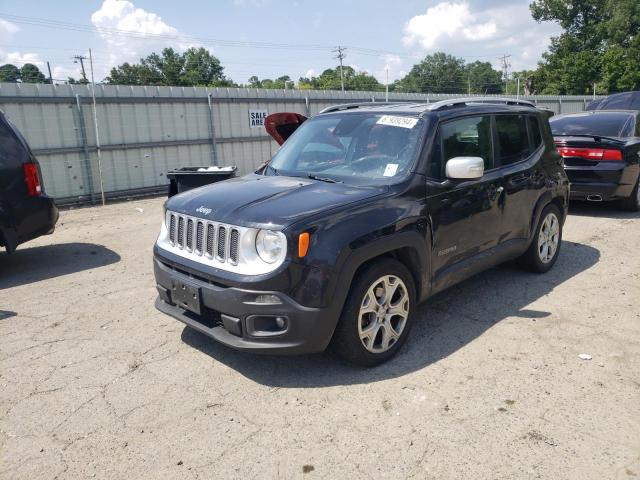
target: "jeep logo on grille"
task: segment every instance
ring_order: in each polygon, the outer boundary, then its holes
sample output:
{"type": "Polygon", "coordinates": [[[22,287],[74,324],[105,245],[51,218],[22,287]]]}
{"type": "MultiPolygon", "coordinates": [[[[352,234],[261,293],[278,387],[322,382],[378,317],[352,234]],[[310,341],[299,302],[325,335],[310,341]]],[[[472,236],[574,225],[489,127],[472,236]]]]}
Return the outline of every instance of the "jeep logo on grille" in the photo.
{"type": "Polygon", "coordinates": [[[195,210],[197,213],[201,213],[205,215],[207,215],[211,214],[213,210],[204,206],[201,206],[195,210]]]}

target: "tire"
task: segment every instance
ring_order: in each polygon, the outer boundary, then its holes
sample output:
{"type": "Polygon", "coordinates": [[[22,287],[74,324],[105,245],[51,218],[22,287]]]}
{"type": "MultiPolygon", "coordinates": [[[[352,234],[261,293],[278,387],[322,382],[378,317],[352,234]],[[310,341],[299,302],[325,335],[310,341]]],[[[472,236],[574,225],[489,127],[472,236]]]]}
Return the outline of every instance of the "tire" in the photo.
{"type": "Polygon", "coordinates": [[[543,210],[535,230],[532,242],[527,251],[518,259],[521,266],[527,270],[536,273],[544,273],[550,270],[557,260],[560,250],[562,242],[562,216],[558,207],[553,204],[549,204],[543,210]],[[543,228],[548,231],[555,232],[555,234],[540,234],[543,228]],[[545,249],[545,244],[548,249],[545,249]]]}
{"type": "Polygon", "coordinates": [[[620,201],[620,208],[627,211],[637,212],[640,211],[640,176],[637,181],[634,189],[632,192],[631,196],[627,198],[620,201]]]}
{"type": "Polygon", "coordinates": [[[383,258],[368,266],[357,276],[352,285],[331,343],[332,349],[346,361],[363,366],[372,367],[386,362],[400,350],[409,333],[417,306],[415,284],[411,274],[404,265],[394,259],[383,258]],[[387,292],[393,292],[389,300],[387,292]]]}

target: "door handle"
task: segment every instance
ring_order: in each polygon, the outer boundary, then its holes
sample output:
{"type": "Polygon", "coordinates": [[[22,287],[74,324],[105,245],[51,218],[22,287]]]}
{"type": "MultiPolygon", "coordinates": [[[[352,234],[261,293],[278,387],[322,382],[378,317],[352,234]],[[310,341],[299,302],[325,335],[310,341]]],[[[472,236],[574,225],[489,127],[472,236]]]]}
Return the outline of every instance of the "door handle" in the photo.
{"type": "Polygon", "coordinates": [[[491,201],[495,201],[503,192],[505,187],[501,186],[500,187],[499,187],[489,190],[489,197],[491,201]]]}

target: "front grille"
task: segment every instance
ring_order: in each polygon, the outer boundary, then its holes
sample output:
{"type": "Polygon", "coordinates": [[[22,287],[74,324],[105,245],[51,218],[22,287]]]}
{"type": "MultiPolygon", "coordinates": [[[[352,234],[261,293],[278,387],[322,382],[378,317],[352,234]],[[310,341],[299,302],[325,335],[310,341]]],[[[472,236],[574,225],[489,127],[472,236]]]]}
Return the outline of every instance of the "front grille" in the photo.
{"type": "Polygon", "coordinates": [[[170,245],[196,257],[216,258],[220,262],[238,265],[240,258],[239,251],[240,247],[241,229],[223,225],[197,218],[171,212],[167,212],[168,238],[170,245]]]}

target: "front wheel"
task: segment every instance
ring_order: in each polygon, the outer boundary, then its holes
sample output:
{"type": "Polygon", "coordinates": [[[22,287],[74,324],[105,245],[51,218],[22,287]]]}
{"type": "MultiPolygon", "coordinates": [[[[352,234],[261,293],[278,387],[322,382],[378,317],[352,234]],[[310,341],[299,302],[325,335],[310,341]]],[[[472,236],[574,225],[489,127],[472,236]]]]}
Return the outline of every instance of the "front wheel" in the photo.
{"type": "Polygon", "coordinates": [[[412,322],[416,299],[415,286],[411,273],[401,263],[386,257],[367,267],[356,279],[351,289],[338,325],[332,340],[332,348],[339,355],[350,362],[365,366],[376,366],[386,361],[397,353],[407,338],[412,322]]]}
{"type": "Polygon", "coordinates": [[[520,257],[519,262],[525,269],[537,273],[544,273],[551,269],[557,260],[561,245],[562,239],[562,217],[559,208],[555,205],[551,204],[546,206],[541,215],[531,244],[527,251],[520,257]]]}

